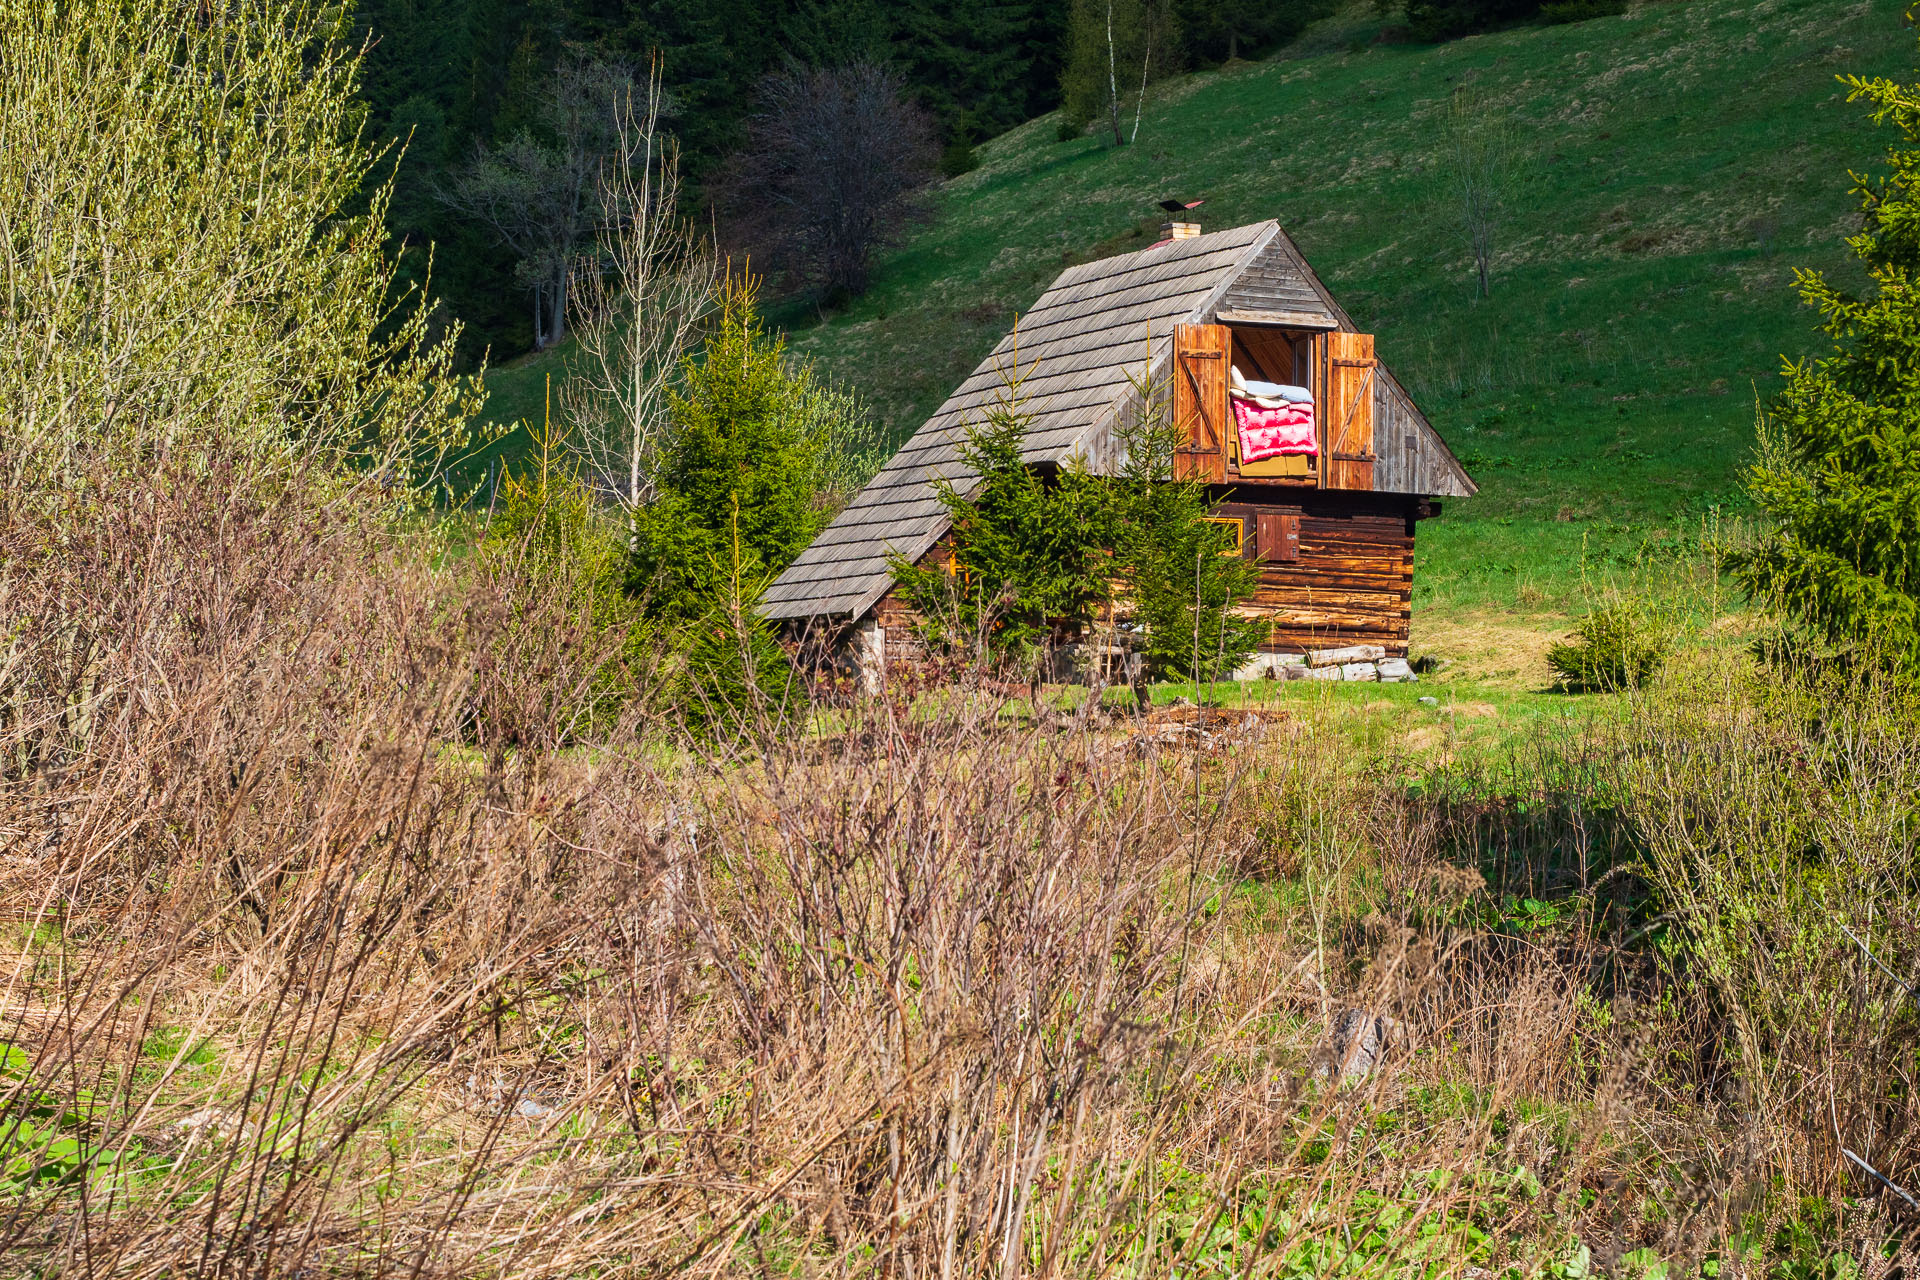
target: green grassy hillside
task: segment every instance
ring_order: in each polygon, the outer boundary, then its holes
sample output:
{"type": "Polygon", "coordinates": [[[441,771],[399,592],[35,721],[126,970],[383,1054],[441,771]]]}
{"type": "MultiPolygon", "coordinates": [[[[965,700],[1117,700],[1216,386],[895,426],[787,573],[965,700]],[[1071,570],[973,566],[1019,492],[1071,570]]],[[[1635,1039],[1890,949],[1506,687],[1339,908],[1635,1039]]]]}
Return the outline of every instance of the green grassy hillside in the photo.
{"type": "MultiPolygon", "coordinates": [[[[1279,217],[1480,481],[1482,492],[1422,529],[1416,624],[1551,630],[1577,607],[1582,571],[1620,565],[1651,531],[1682,528],[1716,508],[1739,509],[1737,470],[1752,437],[1756,393],[1769,394],[1782,354],[1816,350],[1821,340],[1791,289],[1794,267],[1848,270],[1841,240],[1854,223],[1845,170],[1871,165],[1883,144],[1834,78],[1844,72],[1903,74],[1914,62],[1914,39],[1891,0],[1691,0],[1567,26],[1522,29],[1431,48],[1371,44],[1361,10],[1335,19],[1280,58],[1169,81],[1148,103],[1136,145],[1115,149],[1092,137],[1061,143],[1048,117],[981,147],[982,166],[943,188],[936,218],[883,261],[873,293],[830,319],[787,315],[795,350],[861,390],[896,432],[908,433],[981,358],[1013,318],[1065,264],[1145,246],[1157,232],[1157,199],[1204,197],[1207,227],[1279,217]],[[1510,119],[1525,157],[1519,196],[1500,233],[1492,299],[1477,300],[1440,122],[1451,93],[1463,86],[1510,119]]],[[[547,360],[496,376],[499,405],[512,415],[536,412],[547,360]]]]}

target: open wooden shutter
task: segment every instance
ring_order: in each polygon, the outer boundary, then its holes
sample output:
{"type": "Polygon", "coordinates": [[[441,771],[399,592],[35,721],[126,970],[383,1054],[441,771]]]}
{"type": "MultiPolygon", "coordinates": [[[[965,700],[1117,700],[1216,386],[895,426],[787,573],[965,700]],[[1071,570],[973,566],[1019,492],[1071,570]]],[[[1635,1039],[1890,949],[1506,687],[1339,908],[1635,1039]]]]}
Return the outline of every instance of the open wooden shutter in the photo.
{"type": "Polygon", "coordinates": [[[1225,443],[1228,428],[1228,328],[1217,325],[1181,325],[1175,335],[1173,406],[1174,422],[1183,437],[1174,460],[1176,478],[1220,482],[1225,480],[1225,443]]]}
{"type": "Polygon", "coordinates": [[[1327,336],[1328,354],[1327,394],[1325,400],[1327,451],[1326,488],[1372,490],[1373,484],[1375,428],[1374,413],[1376,366],[1373,335],[1331,331],[1327,336]]]}

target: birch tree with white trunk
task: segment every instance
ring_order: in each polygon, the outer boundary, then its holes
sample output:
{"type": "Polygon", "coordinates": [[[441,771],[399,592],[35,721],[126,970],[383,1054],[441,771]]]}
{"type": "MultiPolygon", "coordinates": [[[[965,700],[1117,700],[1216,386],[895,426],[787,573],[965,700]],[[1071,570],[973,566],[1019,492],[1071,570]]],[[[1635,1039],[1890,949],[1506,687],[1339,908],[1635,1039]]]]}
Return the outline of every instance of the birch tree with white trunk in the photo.
{"type": "Polygon", "coordinates": [[[652,500],[655,466],[670,429],[669,392],[716,296],[721,272],[715,245],[680,213],[681,186],[678,145],[662,123],[670,108],[655,62],[639,102],[631,88],[615,109],[616,143],[597,174],[596,201],[603,214],[591,252],[577,257],[569,271],[571,306],[579,353],[561,395],[578,451],[598,487],[630,510],[652,500]]]}

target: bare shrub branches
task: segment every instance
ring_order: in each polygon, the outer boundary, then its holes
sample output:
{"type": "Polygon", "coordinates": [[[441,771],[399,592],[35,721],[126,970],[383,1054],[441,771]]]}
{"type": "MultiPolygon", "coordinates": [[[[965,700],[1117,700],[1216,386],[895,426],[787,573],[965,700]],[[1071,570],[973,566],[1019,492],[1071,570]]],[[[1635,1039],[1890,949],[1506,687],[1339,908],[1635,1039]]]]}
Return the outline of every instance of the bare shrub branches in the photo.
{"type": "Polygon", "coordinates": [[[777,73],[760,84],[758,110],[749,123],[747,143],[731,162],[721,184],[737,237],[760,259],[762,268],[785,272],[799,285],[817,288],[828,297],[858,296],[866,290],[874,255],[896,240],[905,223],[924,214],[921,195],[932,176],[936,150],[930,117],[906,98],[898,74],[869,61],[844,66],[777,73]]]}

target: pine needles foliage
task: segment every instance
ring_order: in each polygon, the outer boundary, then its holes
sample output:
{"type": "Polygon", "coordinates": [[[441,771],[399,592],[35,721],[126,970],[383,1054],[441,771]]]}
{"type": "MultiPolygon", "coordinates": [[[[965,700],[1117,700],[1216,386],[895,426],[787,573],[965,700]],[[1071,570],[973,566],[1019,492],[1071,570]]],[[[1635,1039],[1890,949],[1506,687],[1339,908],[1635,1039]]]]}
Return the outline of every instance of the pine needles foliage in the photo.
{"type": "Polygon", "coordinates": [[[631,583],[655,615],[683,621],[700,615],[723,593],[737,566],[751,580],[763,569],[776,573],[803,550],[820,525],[812,483],[819,451],[792,411],[796,381],[785,360],[782,340],[766,331],[758,311],[754,281],[735,276],[724,291],[717,320],[699,355],[687,361],[683,385],[670,402],[673,436],[661,464],[657,499],[635,515],[631,583]],[[743,565],[734,565],[736,541],[743,565]]]}
{"type": "Polygon", "coordinates": [[[855,399],[817,381],[810,368],[790,363],[781,337],[767,330],[759,312],[757,280],[741,274],[728,280],[713,328],[699,353],[686,361],[682,383],[671,402],[672,435],[662,459],[655,500],[635,512],[625,585],[650,617],[678,630],[678,660],[671,673],[674,697],[693,729],[704,738],[729,737],[770,704],[784,698],[792,674],[772,628],[752,610],[753,601],[822,528],[839,496],[863,481],[873,465],[865,416],[855,399]]]}
{"type": "Polygon", "coordinates": [[[926,621],[928,640],[940,645],[961,645],[983,635],[998,656],[1037,651],[1075,631],[1108,598],[1114,510],[1104,485],[1077,458],[1048,473],[1024,463],[1022,446],[1030,420],[1019,404],[1016,385],[998,399],[958,446],[962,462],[979,478],[966,492],[944,477],[931,481],[951,520],[950,559],[920,567],[895,554],[891,561],[894,574],[926,621]]]}
{"type": "Polygon", "coordinates": [[[1851,174],[1863,224],[1847,243],[1865,271],[1869,287],[1857,293],[1812,270],[1795,271],[1803,301],[1818,311],[1835,347],[1827,356],[1786,362],[1785,386],[1761,420],[1759,456],[1745,478],[1747,490],[1776,523],[1767,538],[1734,562],[1744,587],[1827,640],[1911,670],[1920,667],[1920,302],[1914,273],[1920,268],[1920,86],[1887,78],[1844,77],[1850,100],[1870,103],[1872,120],[1896,132],[1884,175],[1851,174]]]}
{"type": "Polygon", "coordinates": [[[1125,586],[1124,613],[1135,625],[1136,646],[1152,679],[1189,678],[1206,683],[1229,677],[1269,634],[1265,621],[1234,616],[1233,605],[1251,596],[1260,579],[1257,564],[1239,554],[1239,546],[1222,525],[1206,521],[1214,506],[1205,483],[1174,478],[1173,461],[1179,441],[1177,429],[1162,416],[1151,415],[1120,432],[1127,459],[1119,484],[1118,504],[1123,517],[1115,527],[1121,579],[1125,586]]]}
{"type": "Polygon", "coordinates": [[[1608,692],[1640,688],[1653,678],[1665,661],[1670,645],[1666,629],[1645,605],[1632,599],[1621,599],[1598,605],[1577,624],[1573,640],[1551,645],[1546,656],[1558,687],[1568,692],[1608,692]]]}

